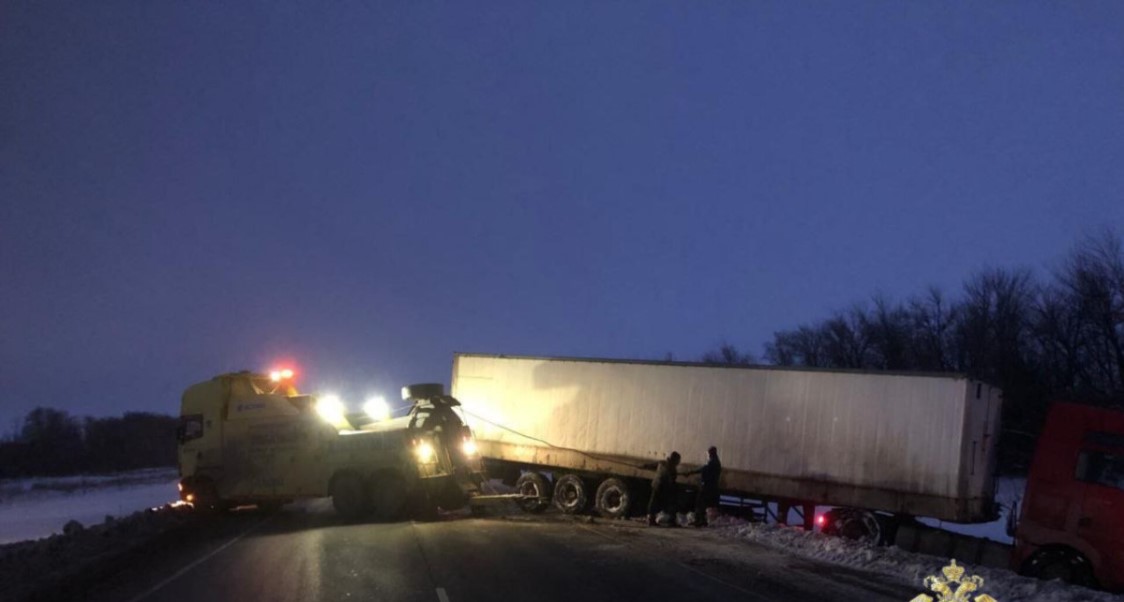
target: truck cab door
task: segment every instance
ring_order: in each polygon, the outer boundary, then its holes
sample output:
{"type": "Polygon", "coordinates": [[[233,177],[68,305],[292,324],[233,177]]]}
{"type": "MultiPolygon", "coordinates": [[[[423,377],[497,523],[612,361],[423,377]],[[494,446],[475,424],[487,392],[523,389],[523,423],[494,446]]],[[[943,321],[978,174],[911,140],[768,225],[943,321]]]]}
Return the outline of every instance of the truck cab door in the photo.
{"type": "Polygon", "coordinates": [[[1096,567],[1098,574],[1117,574],[1124,569],[1124,562],[1117,560],[1124,555],[1124,523],[1121,519],[1124,514],[1124,433],[1119,434],[1102,431],[1086,432],[1083,446],[1079,453],[1075,475],[1078,480],[1083,482],[1083,493],[1077,519],[1077,535],[1095,550],[1104,566],[1096,567]],[[1107,566],[1115,561],[1122,566],[1107,566]]]}

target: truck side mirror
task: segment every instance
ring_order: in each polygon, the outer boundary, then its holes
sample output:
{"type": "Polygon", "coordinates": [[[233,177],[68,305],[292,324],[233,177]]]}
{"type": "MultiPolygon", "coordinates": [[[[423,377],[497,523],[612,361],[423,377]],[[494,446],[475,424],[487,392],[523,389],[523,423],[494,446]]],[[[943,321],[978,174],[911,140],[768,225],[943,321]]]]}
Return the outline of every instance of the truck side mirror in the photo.
{"type": "Polygon", "coordinates": [[[1017,529],[1019,502],[1015,501],[1011,506],[1008,514],[1006,518],[1006,534],[1009,536],[1014,537],[1017,529]]]}

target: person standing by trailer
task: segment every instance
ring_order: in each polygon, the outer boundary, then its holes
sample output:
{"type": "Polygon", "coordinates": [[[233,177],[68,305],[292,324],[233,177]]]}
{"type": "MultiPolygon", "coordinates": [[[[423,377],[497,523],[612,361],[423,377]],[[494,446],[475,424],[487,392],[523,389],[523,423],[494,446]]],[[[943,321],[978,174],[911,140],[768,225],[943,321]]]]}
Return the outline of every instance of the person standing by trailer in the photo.
{"type": "Polygon", "coordinates": [[[676,511],[676,488],[677,470],[681,457],[677,451],[672,451],[665,460],[659,462],[656,471],[656,475],[652,482],[652,492],[648,507],[648,526],[657,526],[656,518],[660,511],[665,511],[672,515],[671,527],[679,527],[675,517],[676,511]]]}
{"type": "Polygon", "coordinates": [[[719,481],[721,473],[721,463],[715,446],[710,446],[707,451],[707,462],[699,468],[685,473],[687,475],[700,474],[700,487],[696,497],[692,526],[698,527],[707,526],[708,522],[706,514],[707,508],[718,507],[719,497],[719,481]]]}

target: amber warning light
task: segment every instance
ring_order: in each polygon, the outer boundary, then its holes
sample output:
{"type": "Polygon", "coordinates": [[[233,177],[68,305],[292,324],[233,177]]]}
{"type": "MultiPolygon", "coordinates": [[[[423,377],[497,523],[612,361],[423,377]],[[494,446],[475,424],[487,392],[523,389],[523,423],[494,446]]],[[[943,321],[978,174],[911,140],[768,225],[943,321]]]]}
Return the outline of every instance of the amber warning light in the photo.
{"type": "Polygon", "coordinates": [[[294,374],[293,370],[289,369],[281,369],[277,370],[274,370],[269,373],[270,380],[274,382],[279,382],[282,380],[289,380],[293,378],[294,374]]]}

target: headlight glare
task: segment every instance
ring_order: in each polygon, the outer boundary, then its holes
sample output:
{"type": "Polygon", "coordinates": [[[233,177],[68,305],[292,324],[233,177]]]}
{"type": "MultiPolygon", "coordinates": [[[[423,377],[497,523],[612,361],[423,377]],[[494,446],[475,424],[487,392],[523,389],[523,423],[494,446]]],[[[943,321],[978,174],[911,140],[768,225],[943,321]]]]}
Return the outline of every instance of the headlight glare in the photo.
{"type": "Polygon", "coordinates": [[[325,395],[317,400],[315,408],[318,415],[327,422],[337,426],[345,421],[345,407],[339,397],[332,395],[325,395]]]}
{"type": "Polygon", "coordinates": [[[365,402],[364,406],[364,410],[369,417],[375,421],[387,420],[390,416],[390,408],[383,397],[372,397],[365,402]]]}
{"type": "Polygon", "coordinates": [[[419,441],[416,445],[414,452],[419,462],[426,463],[431,462],[435,460],[436,454],[434,449],[431,443],[427,441],[419,441]]]}

